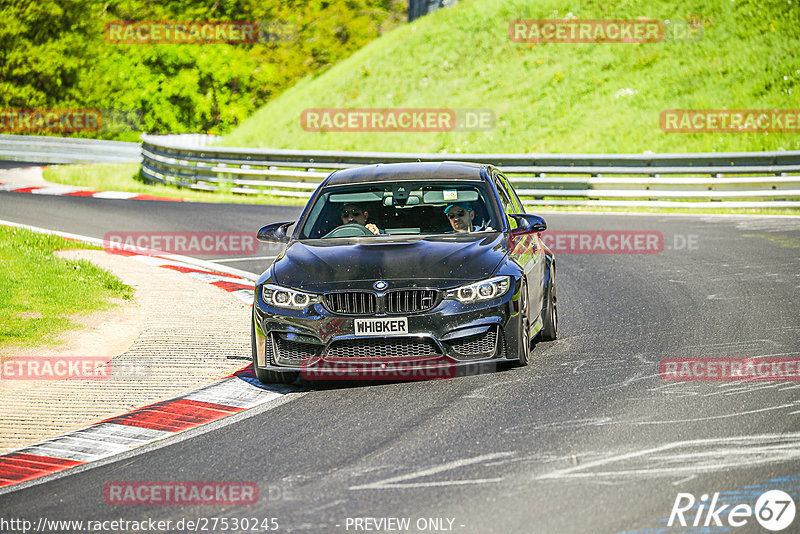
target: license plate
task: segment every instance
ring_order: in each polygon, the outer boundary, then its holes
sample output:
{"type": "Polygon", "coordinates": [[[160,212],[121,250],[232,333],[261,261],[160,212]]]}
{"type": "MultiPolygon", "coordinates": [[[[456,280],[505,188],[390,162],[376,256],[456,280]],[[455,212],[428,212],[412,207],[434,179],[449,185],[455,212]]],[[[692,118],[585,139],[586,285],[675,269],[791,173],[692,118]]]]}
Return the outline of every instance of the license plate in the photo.
{"type": "Polygon", "coordinates": [[[392,317],[394,318],[371,319],[354,319],[355,336],[376,336],[399,335],[408,334],[408,320],[404,317],[392,317]]]}

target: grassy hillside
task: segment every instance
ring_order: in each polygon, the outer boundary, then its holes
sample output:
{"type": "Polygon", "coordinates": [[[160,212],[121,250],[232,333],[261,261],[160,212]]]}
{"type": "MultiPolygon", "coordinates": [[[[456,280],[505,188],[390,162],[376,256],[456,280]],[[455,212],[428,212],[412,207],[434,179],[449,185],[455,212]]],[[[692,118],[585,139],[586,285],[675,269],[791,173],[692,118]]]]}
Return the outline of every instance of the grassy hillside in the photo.
{"type": "Polygon", "coordinates": [[[663,133],[658,118],[665,109],[800,109],[800,7],[797,0],[686,0],[625,0],[614,6],[599,0],[574,4],[558,0],[463,0],[452,8],[442,9],[407,26],[396,28],[321,75],[308,77],[258,111],[222,141],[229,146],[324,149],[447,152],[685,152],[800,149],[800,133],[663,133]],[[305,108],[492,108],[497,116],[496,128],[487,132],[399,133],[308,133],[301,128],[300,115],[305,108]],[[671,21],[672,29],[690,22],[701,26],[692,39],[635,44],[520,44],[508,40],[508,22],[517,19],[564,19],[632,19],[641,17],[671,21]]]}

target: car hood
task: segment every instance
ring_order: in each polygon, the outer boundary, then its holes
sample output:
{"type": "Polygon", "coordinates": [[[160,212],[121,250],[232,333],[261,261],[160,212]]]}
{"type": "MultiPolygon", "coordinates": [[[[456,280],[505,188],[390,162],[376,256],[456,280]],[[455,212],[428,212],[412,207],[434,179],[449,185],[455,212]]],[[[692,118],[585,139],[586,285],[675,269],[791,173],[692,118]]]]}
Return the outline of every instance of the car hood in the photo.
{"type": "Polygon", "coordinates": [[[503,233],[493,233],[476,235],[427,237],[415,239],[392,237],[384,237],[349,239],[292,241],[281,256],[276,259],[272,266],[275,283],[309,291],[329,289],[333,286],[358,288],[370,287],[375,280],[414,282],[418,285],[451,286],[447,281],[456,282],[480,280],[491,276],[507,253],[503,246],[503,233]]]}

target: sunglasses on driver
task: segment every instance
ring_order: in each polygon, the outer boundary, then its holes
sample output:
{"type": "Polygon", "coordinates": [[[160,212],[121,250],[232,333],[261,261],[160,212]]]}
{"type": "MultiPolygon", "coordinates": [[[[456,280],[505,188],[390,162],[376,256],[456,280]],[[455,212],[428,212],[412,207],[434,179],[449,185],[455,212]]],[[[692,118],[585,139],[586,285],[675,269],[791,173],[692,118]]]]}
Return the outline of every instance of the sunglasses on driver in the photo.
{"type": "Polygon", "coordinates": [[[452,210],[446,214],[448,218],[448,219],[452,219],[464,217],[467,213],[466,211],[462,210],[457,211],[453,210],[452,210]]]}

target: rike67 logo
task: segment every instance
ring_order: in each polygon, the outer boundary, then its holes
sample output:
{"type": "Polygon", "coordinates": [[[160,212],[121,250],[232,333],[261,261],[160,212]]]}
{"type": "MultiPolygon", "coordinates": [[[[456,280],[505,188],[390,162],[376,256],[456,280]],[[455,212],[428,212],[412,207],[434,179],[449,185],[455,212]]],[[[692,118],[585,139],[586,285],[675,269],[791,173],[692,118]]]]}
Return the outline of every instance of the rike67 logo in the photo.
{"type": "Polygon", "coordinates": [[[667,525],[685,527],[689,526],[698,527],[741,527],[747,525],[753,516],[762,527],[770,531],[780,531],[785,529],[793,523],[796,511],[795,502],[789,494],[779,490],[770,490],[759,496],[754,507],[749,504],[724,504],[719,502],[720,493],[714,493],[709,502],[709,494],[702,494],[699,503],[691,493],[679,493],[676,498],[667,525]],[[686,513],[696,510],[694,517],[686,513]]]}

